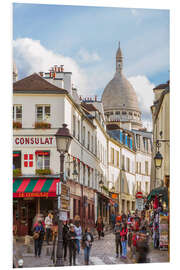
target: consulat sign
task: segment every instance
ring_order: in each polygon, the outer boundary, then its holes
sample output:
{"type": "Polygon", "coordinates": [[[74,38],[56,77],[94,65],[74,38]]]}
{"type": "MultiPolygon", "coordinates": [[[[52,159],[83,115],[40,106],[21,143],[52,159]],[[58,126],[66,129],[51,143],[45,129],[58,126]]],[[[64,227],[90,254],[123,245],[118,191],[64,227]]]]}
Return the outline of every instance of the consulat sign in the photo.
{"type": "Polygon", "coordinates": [[[14,145],[18,146],[21,145],[27,145],[25,146],[30,145],[30,146],[33,145],[55,145],[55,137],[53,136],[48,136],[50,137],[46,136],[18,136],[14,137],[14,145]]]}

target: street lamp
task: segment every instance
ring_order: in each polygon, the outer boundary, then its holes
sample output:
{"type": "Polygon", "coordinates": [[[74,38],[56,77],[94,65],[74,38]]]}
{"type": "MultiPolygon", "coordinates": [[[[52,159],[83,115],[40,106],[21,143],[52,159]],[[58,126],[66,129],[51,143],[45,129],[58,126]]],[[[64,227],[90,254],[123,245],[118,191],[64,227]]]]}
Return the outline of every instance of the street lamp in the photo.
{"type": "Polygon", "coordinates": [[[162,156],[160,152],[158,151],[155,156],[154,159],[156,169],[157,168],[161,168],[162,164],[163,157],[162,156]]]}
{"type": "Polygon", "coordinates": [[[99,185],[101,188],[102,191],[102,188],[104,184],[104,183],[101,179],[99,182],[99,185]]]}
{"type": "MultiPolygon", "coordinates": [[[[64,159],[65,153],[67,153],[69,149],[70,144],[73,138],[70,134],[69,129],[68,129],[66,124],[63,124],[61,129],[60,127],[55,135],[56,139],[56,142],[57,150],[60,154],[60,175],[59,182],[64,182],[64,159]]],[[[58,225],[58,238],[57,249],[56,262],[55,266],[64,266],[63,253],[63,234],[62,236],[63,224],[61,219],[60,221],[60,208],[58,203],[59,212],[58,225]]],[[[59,199],[60,201],[60,196],[59,199]]]]}

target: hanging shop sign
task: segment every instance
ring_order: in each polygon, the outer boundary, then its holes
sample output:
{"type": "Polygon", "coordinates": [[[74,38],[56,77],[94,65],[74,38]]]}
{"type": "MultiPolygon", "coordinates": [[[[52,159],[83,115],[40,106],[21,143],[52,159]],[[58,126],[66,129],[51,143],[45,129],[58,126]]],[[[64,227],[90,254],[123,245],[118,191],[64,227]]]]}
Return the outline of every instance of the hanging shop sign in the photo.
{"type": "Polygon", "coordinates": [[[144,208],[144,199],[142,198],[136,198],[136,208],[138,211],[142,211],[144,208]]]}

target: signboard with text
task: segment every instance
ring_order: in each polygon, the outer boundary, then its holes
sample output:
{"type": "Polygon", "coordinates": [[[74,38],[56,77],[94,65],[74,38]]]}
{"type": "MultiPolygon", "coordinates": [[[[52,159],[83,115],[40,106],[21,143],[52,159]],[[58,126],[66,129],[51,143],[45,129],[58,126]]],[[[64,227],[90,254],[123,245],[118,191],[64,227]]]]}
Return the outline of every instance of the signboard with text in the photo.
{"type": "Polygon", "coordinates": [[[136,198],[136,208],[138,211],[142,211],[144,207],[144,199],[142,198],[136,198]]]}

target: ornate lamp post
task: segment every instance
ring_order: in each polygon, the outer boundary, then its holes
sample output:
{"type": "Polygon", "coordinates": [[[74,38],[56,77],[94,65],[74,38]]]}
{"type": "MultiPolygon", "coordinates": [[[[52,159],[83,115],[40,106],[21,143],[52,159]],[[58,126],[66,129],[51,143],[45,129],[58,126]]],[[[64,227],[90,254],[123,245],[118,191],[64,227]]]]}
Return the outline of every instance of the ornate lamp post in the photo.
{"type": "MultiPolygon", "coordinates": [[[[61,129],[60,127],[55,135],[56,139],[56,142],[57,150],[60,154],[60,177],[59,182],[64,182],[64,161],[65,153],[67,153],[69,149],[70,144],[73,138],[70,134],[69,129],[68,129],[66,124],[63,124],[61,129]]],[[[60,219],[60,206],[58,202],[59,217],[58,220],[58,238],[57,249],[56,262],[55,266],[64,266],[63,253],[63,235],[62,237],[63,224],[61,220],[60,219]]],[[[60,194],[59,196],[59,202],[60,200],[60,194]]]]}

